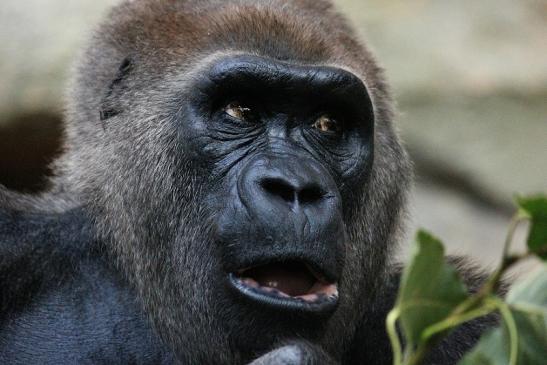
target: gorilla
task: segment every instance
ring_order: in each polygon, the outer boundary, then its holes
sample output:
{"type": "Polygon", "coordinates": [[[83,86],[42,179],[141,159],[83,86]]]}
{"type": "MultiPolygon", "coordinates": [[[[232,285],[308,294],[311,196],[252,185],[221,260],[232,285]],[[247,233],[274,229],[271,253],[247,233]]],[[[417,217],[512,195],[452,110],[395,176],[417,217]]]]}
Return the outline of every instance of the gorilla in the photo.
{"type": "MultiPolygon", "coordinates": [[[[393,127],[394,105],[380,66],[346,21],[327,0],[126,0],[114,8],[94,34],[75,69],[67,105],[64,150],[53,166],[55,172],[45,193],[33,196],[0,189],[0,364],[389,364],[392,360],[383,320],[395,301],[400,271],[390,260],[402,236],[406,195],[411,178],[410,162],[393,127]]],[[[438,345],[427,360],[428,364],[454,364],[491,323],[486,320],[469,323],[438,345]]]]}

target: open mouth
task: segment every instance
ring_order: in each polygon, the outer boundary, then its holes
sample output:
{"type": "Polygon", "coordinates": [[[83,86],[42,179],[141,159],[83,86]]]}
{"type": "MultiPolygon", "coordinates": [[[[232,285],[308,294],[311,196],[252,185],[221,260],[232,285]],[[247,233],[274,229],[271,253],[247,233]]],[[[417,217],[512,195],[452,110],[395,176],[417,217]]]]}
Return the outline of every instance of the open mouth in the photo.
{"type": "Polygon", "coordinates": [[[336,283],[330,282],[304,262],[296,261],[275,262],[243,269],[229,275],[229,281],[235,289],[245,296],[262,303],[276,307],[297,310],[321,312],[334,309],[338,301],[338,289],[336,283]]]}

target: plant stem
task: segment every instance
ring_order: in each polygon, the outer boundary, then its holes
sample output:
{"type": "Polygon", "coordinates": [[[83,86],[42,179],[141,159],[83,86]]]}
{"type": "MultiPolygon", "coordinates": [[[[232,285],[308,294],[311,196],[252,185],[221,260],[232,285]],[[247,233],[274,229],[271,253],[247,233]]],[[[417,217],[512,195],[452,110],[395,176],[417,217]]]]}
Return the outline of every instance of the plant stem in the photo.
{"type": "Polygon", "coordinates": [[[479,317],[485,316],[491,313],[497,309],[497,306],[486,303],[486,305],[470,311],[463,313],[459,315],[450,315],[445,319],[437,323],[426,328],[423,332],[421,337],[423,342],[429,341],[433,337],[460,325],[464,323],[472,320],[479,317]]]}
{"type": "Polygon", "coordinates": [[[518,334],[516,324],[512,314],[507,304],[498,298],[493,297],[488,299],[498,308],[501,314],[508,331],[510,344],[510,358],[509,365],[517,365],[518,353],[518,334]]]}
{"type": "Polygon", "coordinates": [[[391,344],[393,351],[393,365],[402,365],[402,348],[399,337],[397,332],[396,323],[400,315],[400,312],[397,306],[394,309],[390,311],[386,319],[386,327],[391,344]]]}

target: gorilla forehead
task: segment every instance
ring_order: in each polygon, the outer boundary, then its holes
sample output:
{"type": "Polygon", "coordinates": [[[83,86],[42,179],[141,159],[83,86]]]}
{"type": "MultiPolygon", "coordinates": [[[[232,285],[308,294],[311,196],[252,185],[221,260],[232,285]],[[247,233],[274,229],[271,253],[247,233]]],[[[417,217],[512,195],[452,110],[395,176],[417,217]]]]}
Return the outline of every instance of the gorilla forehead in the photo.
{"type": "MultiPolygon", "coordinates": [[[[93,70],[98,62],[112,62],[118,57],[118,62],[129,55],[138,54],[142,61],[154,65],[149,74],[164,72],[166,67],[192,65],[206,55],[217,51],[234,52],[241,51],[273,58],[306,64],[338,64],[353,70],[375,85],[378,70],[367,51],[354,39],[354,35],[344,19],[335,12],[330,2],[322,1],[190,1],[172,1],[164,0],[148,1],[139,0],[122,3],[114,9],[97,34],[99,46],[89,50],[84,58],[91,61],[86,64],[93,70]],[[116,57],[104,57],[104,49],[109,49],[109,54],[116,57]]],[[[112,64],[104,69],[117,68],[112,64]]],[[[95,74],[100,78],[107,75],[95,74]]]]}
{"type": "Polygon", "coordinates": [[[330,53],[333,48],[325,40],[327,35],[341,24],[342,20],[336,17],[330,3],[323,1],[224,1],[170,1],[166,0],[150,1],[137,0],[123,3],[113,10],[110,17],[111,33],[115,38],[124,37],[123,43],[132,44],[138,47],[157,49],[167,49],[171,52],[185,51],[189,49],[208,48],[214,49],[235,47],[239,49],[243,43],[249,48],[269,52],[278,52],[277,56],[293,60],[300,59],[321,58],[330,53]]]}

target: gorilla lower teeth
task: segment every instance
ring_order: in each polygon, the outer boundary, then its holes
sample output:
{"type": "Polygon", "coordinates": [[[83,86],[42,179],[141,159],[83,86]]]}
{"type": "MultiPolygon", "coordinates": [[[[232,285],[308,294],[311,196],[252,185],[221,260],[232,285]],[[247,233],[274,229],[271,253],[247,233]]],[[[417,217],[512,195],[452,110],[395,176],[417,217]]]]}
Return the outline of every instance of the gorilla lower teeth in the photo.
{"type": "Polygon", "coordinates": [[[278,284],[279,283],[275,281],[271,281],[269,282],[268,282],[266,286],[270,287],[271,288],[277,288],[278,284]]]}
{"type": "MultiPolygon", "coordinates": [[[[238,279],[241,283],[249,288],[253,289],[254,292],[276,297],[289,298],[303,302],[314,303],[333,300],[338,298],[337,284],[328,284],[318,281],[311,284],[307,290],[300,290],[296,293],[294,289],[287,291],[292,291],[292,294],[281,290],[280,287],[288,288],[290,289],[292,284],[290,278],[284,278],[285,282],[281,282],[278,280],[265,280],[261,282],[257,279],[249,277],[239,277],[238,279]]],[[[298,281],[298,277],[294,280],[298,281]]]]}
{"type": "Polygon", "coordinates": [[[243,278],[241,279],[240,279],[244,284],[250,287],[257,288],[259,287],[259,284],[254,280],[250,278],[243,278]]]}

